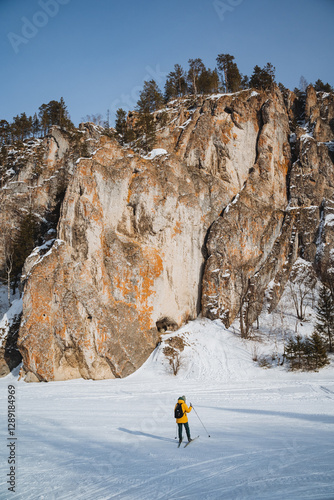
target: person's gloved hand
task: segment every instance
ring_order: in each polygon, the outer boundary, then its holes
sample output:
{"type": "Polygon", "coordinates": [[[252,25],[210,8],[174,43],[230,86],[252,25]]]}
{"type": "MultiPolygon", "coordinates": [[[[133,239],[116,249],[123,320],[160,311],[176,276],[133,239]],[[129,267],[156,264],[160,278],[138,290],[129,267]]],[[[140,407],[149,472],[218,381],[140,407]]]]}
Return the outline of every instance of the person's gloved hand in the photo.
{"type": "Polygon", "coordinates": [[[192,403],[190,403],[190,407],[192,407],[192,403]]]}

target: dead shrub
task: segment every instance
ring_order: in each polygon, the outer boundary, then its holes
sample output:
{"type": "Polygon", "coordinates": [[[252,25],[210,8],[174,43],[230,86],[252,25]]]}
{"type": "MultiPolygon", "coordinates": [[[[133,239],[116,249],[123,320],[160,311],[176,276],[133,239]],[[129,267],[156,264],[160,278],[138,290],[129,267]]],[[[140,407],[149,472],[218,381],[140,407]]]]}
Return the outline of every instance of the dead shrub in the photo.
{"type": "Polygon", "coordinates": [[[258,365],[262,368],[271,368],[271,365],[267,358],[264,356],[259,356],[257,362],[258,360],[258,365]]]}
{"type": "Polygon", "coordinates": [[[170,338],[165,341],[167,345],[163,348],[163,353],[167,358],[172,370],[173,374],[176,376],[182,364],[180,353],[183,351],[186,344],[181,337],[176,336],[170,338]]]}

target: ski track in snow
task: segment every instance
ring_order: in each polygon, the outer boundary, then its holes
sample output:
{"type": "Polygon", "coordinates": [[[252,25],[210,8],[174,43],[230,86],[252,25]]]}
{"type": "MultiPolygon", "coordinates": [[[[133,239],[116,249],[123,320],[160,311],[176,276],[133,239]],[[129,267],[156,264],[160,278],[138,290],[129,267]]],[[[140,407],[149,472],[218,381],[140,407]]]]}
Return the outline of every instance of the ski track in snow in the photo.
{"type": "Polygon", "coordinates": [[[188,344],[183,352],[183,365],[177,377],[172,376],[161,349],[157,349],[143,366],[134,374],[122,380],[92,381],[75,380],[64,382],[26,384],[14,374],[0,380],[1,398],[6,401],[8,384],[15,384],[17,405],[17,485],[15,494],[7,491],[7,404],[0,407],[2,439],[0,473],[0,500],[172,500],[176,499],[239,500],[334,500],[334,456],[333,441],[334,419],[334,382],[333,367],[328,367],[317,373],[291,373],[280,367],[263,370],[252,361],[251,347],[217,324],[199,320],[168,336],[185,334],[188,344]],[[200,435],[199,439],[187,448],[177,448],[176,429],[173,413],[175,403],[179,394],[186,394],[188,403],[192,402],[208,433],[204,429],[194,411],[188,414],[192,436],[200,435]]]}

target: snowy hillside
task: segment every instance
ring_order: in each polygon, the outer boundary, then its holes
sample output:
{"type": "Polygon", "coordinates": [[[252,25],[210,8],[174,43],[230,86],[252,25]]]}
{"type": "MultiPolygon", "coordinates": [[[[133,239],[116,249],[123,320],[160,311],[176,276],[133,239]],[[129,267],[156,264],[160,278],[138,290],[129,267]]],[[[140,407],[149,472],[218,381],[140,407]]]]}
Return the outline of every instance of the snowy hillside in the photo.
{"type": "MultiPolygon", "coordinates": [[[[220,320],[215,322],[202,318],[187,324],[176,332],[166,334],[161,337],[162,341],[146,363],[128,379],[153,379],[157,377],[166,378],[166,374],[172,374],[173,370],[169,362],[169,358],[164,353],[164,349],[169,346],[170,339],[183,339],[184,348],[180,353],[180,367],[177,374],[178,380],[184,384],[188,381],[227,382],[237,382],[251,379],[255,380],[267,375],[253,362],[252,358],[255,342],[248,340],[243,341],[229,330],[225,329],[220,320]]],[[[260,344],[261,348],[266,347],[260,344]]],[[[272,347],[272,341],[269,346],[272,347]]]]}
{"type": "Polygon", "coordinates": [[[29,384],[19,381],[15,373],[0,381],[1,398],[6,401],[8,384],[15,385],[17,402],[16,493],[7,491],[8,458],[6,405],[1,406],[1,426],[3,438],[1,469],[1,499],[48,500],[78,499],[83,500],[210,499],[334,499],[334,453],[332,443],[334,419],[334,379],[332,365],[316,373],[293,373],[280,366],[265,370],[253,361],[255,344],[262,352],[272,353],[273,343],[265,340],[259,343],[253,340],[243,341],[231,331],[227,331],[219,322],[197,319],[176,332],[163,334],[161,343],[142,368],[128,378],[103,381],[75,381],[29,384]],[[184,393],[197,412],[192,411],[189,416],[191,435],[201,437],[185,449],[178,449],[173,411],[176,399],[184,393]],[[181,341],[170,341],[176,337],[183,339],[182,362],[176,377],[163,350],[181,341]]]}

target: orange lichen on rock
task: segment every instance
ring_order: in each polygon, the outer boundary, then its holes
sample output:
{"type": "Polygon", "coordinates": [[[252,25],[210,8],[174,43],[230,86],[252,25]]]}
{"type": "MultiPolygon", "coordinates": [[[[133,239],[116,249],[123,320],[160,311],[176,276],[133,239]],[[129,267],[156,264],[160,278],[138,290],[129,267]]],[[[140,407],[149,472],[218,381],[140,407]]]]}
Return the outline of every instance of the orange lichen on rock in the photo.
{"type": "Polygon", "coordinates": [[[140,279],[137,290],[138,303],[137,308],[140,315],[139,321],[140,321],[142,331],[145,332],[153,327],[152,316],[153,307],[152,300],[156,293],[154,285],[156,279],[162,274],[163,268],[163,263],[161,257],[156,249],[145,246],[142,250],[146,264],[140,268],[139,273],[140,279]]]}
{"type": "Polygon", "coordinates": [[[172,238],[173,238],[177,235],[182,233],[182,225],[180,221],[177,221],[173,229],[172,238]]]}

